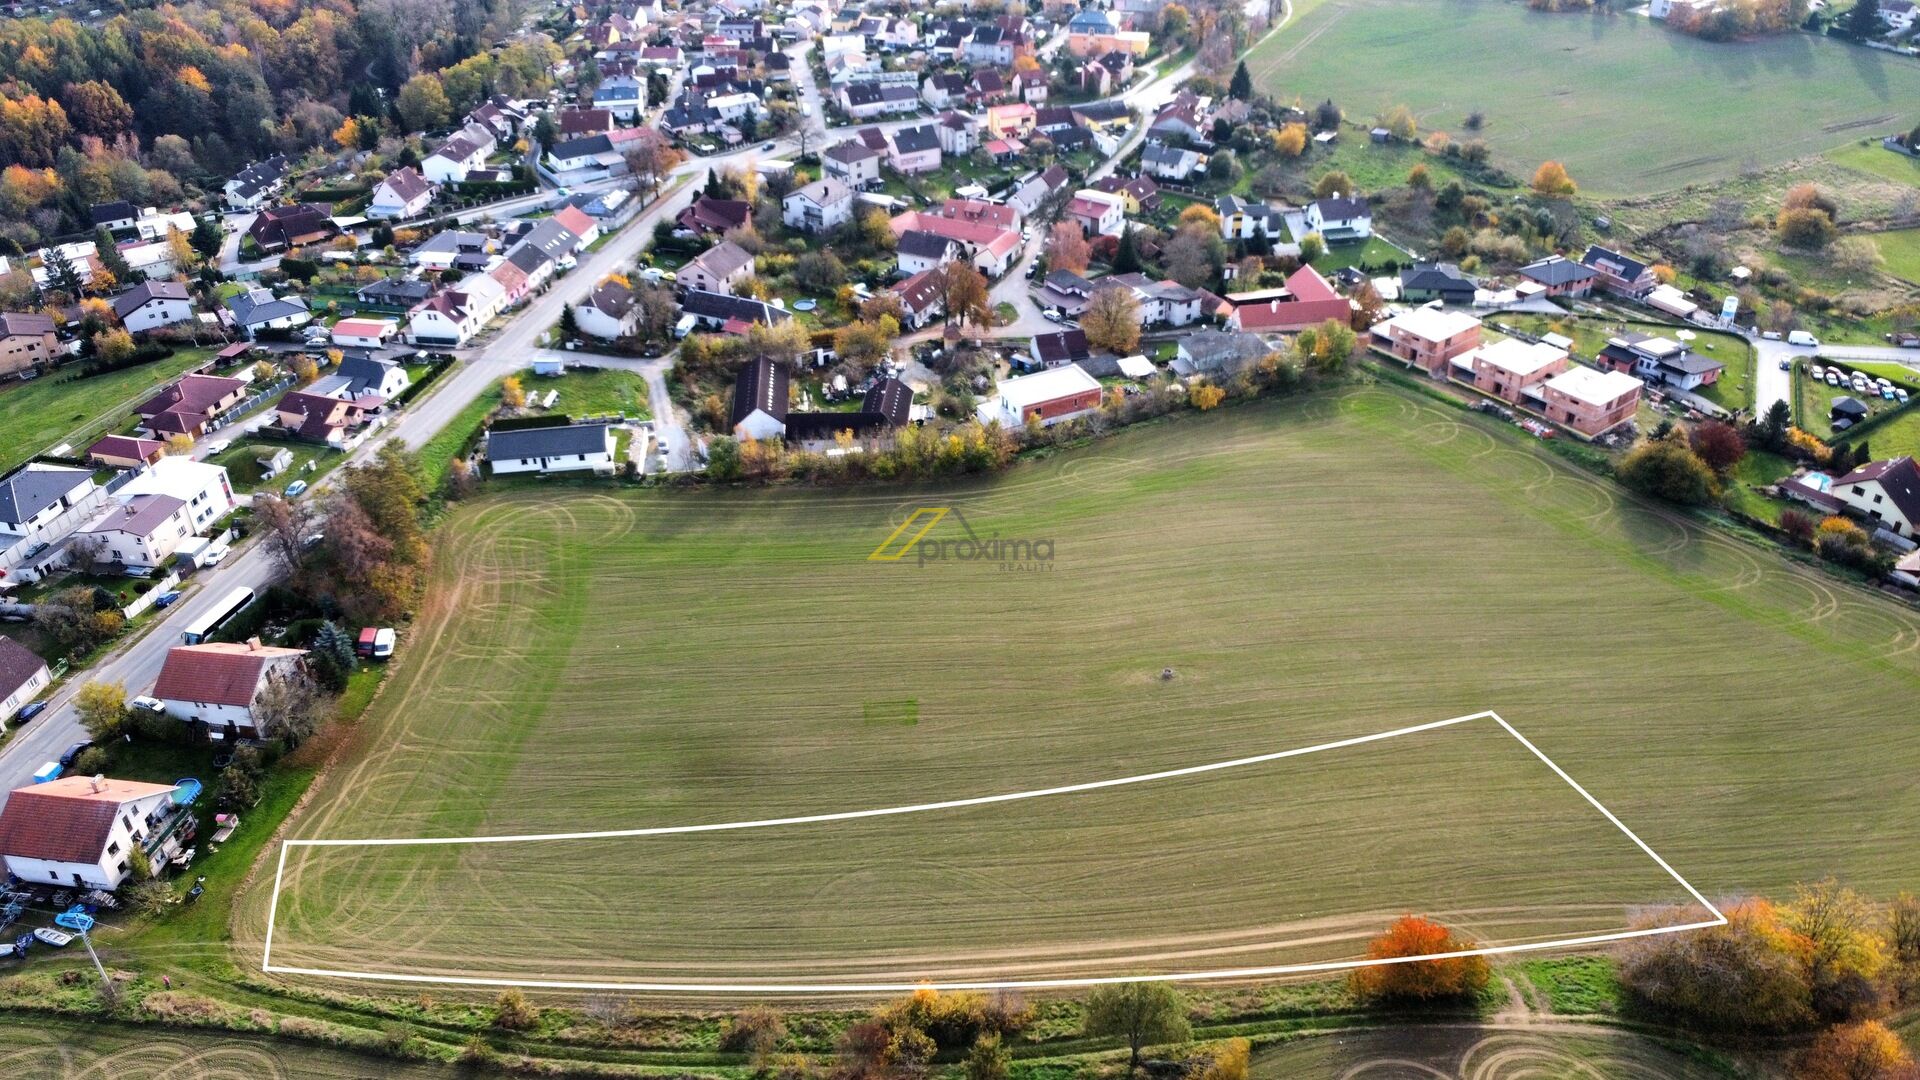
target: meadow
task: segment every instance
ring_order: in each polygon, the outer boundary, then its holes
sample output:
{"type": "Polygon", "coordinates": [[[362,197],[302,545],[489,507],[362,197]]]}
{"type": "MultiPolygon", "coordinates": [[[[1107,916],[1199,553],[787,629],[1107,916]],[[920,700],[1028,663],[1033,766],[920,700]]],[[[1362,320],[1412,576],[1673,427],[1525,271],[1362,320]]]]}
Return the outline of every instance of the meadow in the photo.
{"type": "MultiPolygon", "coordinates": [[[[1831,873],[1884,896],[1920,878],[1906,826],[1920,811],[1911,705],[1920,680],[1920,616],[1628,497],[1493,423],[1371,386],[1154,426],[973,483],[863,491],[512,492],[459,505],[441,531],[432,591],[352,752],[324,775],[288,833],[297,838],[446,837],[657,827],[854,810],[1033,789],[1206,763],[1493,709],[1512,722],[1709,896],[1772,891],[1831,873]],[[1051,540],[1049,569],[866,557],[920,505],[959,507],[977,535],[1051,540]]],[[[1674,899],[1675,889],[1527,756],[1458,728],[1397,747],[1387,742],[1200,780],[932,814],[721,834],[425,848],[293,849],[276,925],[275,964],[631,981],[877,972],[996,974],[1161,970],[1354,956],[1371,930],[1401,910],[1431,910],[1491,943],[1617,927],[1632,905],[1674,899]]],[[[236,913],[237,962],[258,965],[272,878],[263,874],[236,913]]]]}
{"type": "MultiPolygon", "coordinates": [[[[65,440],[78,442],[78,432],[106,433],[97,421],[116,418],[182,372],[204,361],[210,350],[183,349],[162,360],[92,377],[70,377],[69,372],[45,376],[23,383],[12,379],[0,384],[0,472],[4,472],[65,440]]],[[[73,446],[74,456],[84,456],[85,444],[73,446]]]]}
{"type": "Polygon", "coordinates": [[[1712,43],[1675,33],[1638,15],[1539,14],[1507,0],[1322,0],[1301,5],[1295,23],[1251,53],[1246,63],[1260,86],[1283,100],[1332,98],[1352,119],[1364,121],[1396,103],[1410,106],[1426,129],[1486,139],[1498,163],[1525,180],[1542,160],[1560,160],[1588,195],[1617,198],[1731,178],[1750,166],[1764,167],[1911,125],[1904,106],[1920,92],[1920,69],[1909,60],[1799,33],[1736,43],[1712,43]],[[1464,117],[1476,109],[1487,115],[1484,131],[1464,131],[1464,117]]]}

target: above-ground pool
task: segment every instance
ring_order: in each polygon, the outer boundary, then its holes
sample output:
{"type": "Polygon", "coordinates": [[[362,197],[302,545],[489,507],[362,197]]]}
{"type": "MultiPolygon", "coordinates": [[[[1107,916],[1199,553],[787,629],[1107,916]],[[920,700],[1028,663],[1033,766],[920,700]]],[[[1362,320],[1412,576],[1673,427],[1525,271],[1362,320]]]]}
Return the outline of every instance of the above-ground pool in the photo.
{"type": "Polygon", "coordinates": [[[1802,484],[1823,492],[1830,491],[1832,484],[1832,477],[1826,473],[1814,471],[1808,471],[1799,478],[1802,484]]]}
{"type": "Polygon", "coordinates": [[[196,778],[184,778],[177,781],[172,796],[175,805],[189,805],[198,798],[202,790],[202,783],[196,778]]]}

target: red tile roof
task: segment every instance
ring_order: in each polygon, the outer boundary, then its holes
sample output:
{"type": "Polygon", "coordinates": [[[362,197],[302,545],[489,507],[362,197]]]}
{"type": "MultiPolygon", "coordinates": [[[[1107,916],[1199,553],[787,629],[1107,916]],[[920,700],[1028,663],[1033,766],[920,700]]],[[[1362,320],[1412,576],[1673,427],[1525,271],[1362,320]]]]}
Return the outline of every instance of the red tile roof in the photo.
{"type": "Polygon", "coordinates": [[[264,672],[274,660],[305,655],[302,650],[238,643],[210,643],[171,648],[151,695],[159,699],[250,707],[264,672]]]}
{"type": "Polygon", "coordinates": [[[75,776],[13,790],[0,816],[0,854],[60,862],[93,863],[100,859],[121,807],[127,803],[172,791],[172,786],[111,779],[103,780],[97,792],[92,777],[75,776]]]}

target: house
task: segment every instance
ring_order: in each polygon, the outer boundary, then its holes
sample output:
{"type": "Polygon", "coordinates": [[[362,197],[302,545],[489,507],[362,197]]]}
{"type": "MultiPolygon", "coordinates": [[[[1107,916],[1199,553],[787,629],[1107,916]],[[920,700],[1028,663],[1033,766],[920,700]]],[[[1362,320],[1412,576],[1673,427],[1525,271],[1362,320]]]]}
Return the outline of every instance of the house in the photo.
{"type": "Polygon", "coordinates": [[[196,222],[192,214],[184,212],[157,212],[154,208],[149,208],[133,222],[133,228],[141,240],[151,242],[166,241],[175,230],[184,235],[190,235],[196,227],[196,222]]]}
{"type": "Polygon", "coordinates": [[[746,364],[737,375],[729,421],[729,429],[735,438],[762,440],[784,436],[789,409],[789,374],[785,366],[763,357],[746,364]]]}
{"type": "Polygon", "coordinates": [[[771,325],[792,318],[791,312],[762,301],[720,293],[689,289],[681,296],[682,315],[693,317],[696,325],[712,330],[724,330],[729,324],[752,325],[771,325]]]}
{"type": "Polygon", "coordinates": [[[376,308],[408,309],[432,296],[433,287],[424,281],[396,275],[372,282],[356,290],[355,297],[363,305],[376,308]]]}
{"type": "Polygon", "coordinates": [[[1889,35],[1894,36],[1906,33],[1914,27],[1917,13],[1920,9],[1916,5],[1915,0],[1880,0],[1878,10],[1879,19],[1888,27],[1889,35]]]}
{"type": "Polygon", "coordinates": [[[915,272],[909,277],[891,286],[889,291],[899,299],[903,315],[903,323],[910,329],[919,329],[943,313],[945,278],[943,264],[936,264],[915,272]]]}
{"type": "Polygon", "coordinates": [[[1027,137],[1034,129],[1037,117],[1036,111],[1031,105],[1024,103],[991,106],[986,111],[984,126],[988,137],[1002,139],[1027,137]]]}
{"type": "Polygon", "coordinates": [[[104,466],[126,469],[140,469],[158,462],[166,453],[165,443],[155,440],[119,435],[108,435],[98,440],[87,448],[87,460],[104,466]]]}
{"type": "Polygon", "coordinates": [[[1658,283],[1648,265],[1598,245],[1591,245],[1580,260],[1582,264],[1595,271],[1598,276],[1597,283],[1608,291],[1632,299],[1637,299],[1649,293],[1658,283]]]}
{"type": "Polygon", "coordinates": [[[596,133],[554,143],[545,153],[545,162],[551,171],[570,181],[582,182],[607,178],[616,174],[623,174],[627,169],[624,153],[607,133],[596,133]]]}
{"type": "Polygon", "coordinates": [[[894,170],[905,175],[914,175],[940,168],[942,153],[936,129],[931,123],[917,126],[897,129],[893,134],[889,164],[894,170]]]}
{"type": "MultiPolygon", "coordinates": [[[[890,222],[896,238],[915,230],[930,232],[957,242],[974,267],[989,278],[999,277],[1009,270],[1021,247],[1021,234],[1009,225],[1001,225],[988,218],[938,211],[907,211],[894,217],[890,222]]],[[[1013,208],[994,206],[995,210],[1003,211],[1012,220],[1013,208]]],[[[950,204],[967,202],[963,200],[950,200],[950,204]]]]}
{"type": "Polygon", "coordinates": [[[1481,343],[1481,321],[1470,314],[1421,306],[1376,324],[1370,329],[1375,342],[1397,358],[1436,377],[1445,377],[1451,361],[1479,347],[1481,343]]]}
{"type": "Polygon", "coordinates": [[[1070,177],[1065,168],[1056,164],[1018,184],[1014,192],[1006,197],[1006,205],[1016,210],[1024,220],[1031,220],[1048,200],[1064,189],[1070,177]]]}
{"type": "Polygon", "coordinates": [[[488,431],[485,456],[494,475],[531,472],[548,473],[586,471],[609,473],[615,469],[614,453],[615,447],[614,425],[607,420],[557,426],[488,431]]]}
{"type": "Polygon", "coordinates": [[[460,288],[446,290],[416,304],[408,313],[407,339],[413,345],[456,347],[463,345],[483,328],[505,306],[505,289],[485,274],[477,274],[462,282],[460,288]]]}
{"type": "Polygon", "coordinates": [[[567,107],[561,110],[557,119],[558,142],[565,142],[593,135],[610,133],[616,126],[613,114],[608,109],[600,108],[567,107]]]}
{"type": "Polygon", "coordinates": [[[249,226],[246,234],[265,252],[283,251],[289,248],[321,241],[336,235],[339,231],[323,207],[314,204],[303,203],[266,208],[260,211],[249,226]]]}
{"type": "Polygon", "coordinates": [[[879,84],[869,83],[850,83],[842,87],[839,93],[839,101],[842,108],[851,118],[858,120],[880,115],[912,113],[919,108],[920,100],[916,87],[899,84],[879,84]]]}
{"type": "Polygon", "coordinates": [[[646,80],[624,75],[619,75],[604,79],[593,91],[593,108],[606,110],[623,123],[633,123],[646,108],[646,80]]]}
{"type": "Polygon", "coordinates": [[[426,179],[436,184],[457,184],[466,182],[470,173],[485,166],[487,157],[495,149],[495,141],[491,133],[480,125],[470,124],[452,135],[421,163],[420,170],[426,179]]]}
{"type": "Polygon", "coordinates": [[[575,318],[582,333],[604,340],[611,341],[630,335],[633,331],[640,313],[635,292],[626,284],[609,278],[602,281],[574,308],[575,318]]]}
{"type": "Polygon", "coordinates": [[[0,376],[13,375],[39,365],[51,363],[58,352],[58,343],[54,322],[50,316],[37,312],[2,312],[0,316],[0,376]]]}
{"type": "Polygon", "coordinates": [[[556,211],[548,220],[572,235],[572,250],[592,244],[601,234],[600,223],[580,208],[567,204],[556,211]]]}
{"type": "Polygon", "coordinates": [[[1090,360],[1092,351],[1084,331],[1078,328],[1034,336],[1030,341],[1029,352],[1029,366],[1039,369],[1054,368],[1090,360]]]}
{"type": "Polygon", "coordinates": [[[398,169],[391,173],[375,187],[366,217],[378,219],[409,219],[421,215],[433,201],[434,187],[416,170],[410,166],[398,169]]]}
{"type": "Polygon", "coordinates": [[[11,791],[0,817],[0,854],[9,873],[23,881],[81,889],[117,890],[132,874],[133,854],[137,849],[158,864],[168,860],[176,816],[184,811],[176,807],[174,786],[76,774],[11,791]]]}
{"type": "Polygon", "coordinates": [[[378,359],[363,353],[344,355],[339,365],[306,388],[307,393],[349,401],[373,398],[392,400],[410,385],[410,379],[404,367],[395,361],[378,359]]]}
{"type": "Polygon", "coordinates": [[[1226,299],[1231,309],[1225,321],[1230,328],[1251,333],[1271,333],[1297,331],[1330,320],[1346,323],[1351,317],[1351,303],[1336,293],[1330,284],[1311,266],[1303,266],[1288,277],[1283,288],[1253,293],[1230,294],[1226,299]]]}
{"type": "Polygon", "coordinates": [[[181,456],[167,456],[157,461],[121,486],[115,494],[122,498],[144,495],[163,495],[175,498],[186,504],[188,514],[195,532],[202,532],[239,506],[227,470],[222,466],[181,456]]]}
{"type": "Polygon", "coordinates": [[[961,246],[953,239],[923,230],[916,229],[901,234],[897,239],[895,252],[899,269],[903,272],[913,275],[943,266],[961,257],[961,246]]]}
{"type": "Polygon", "coordinates": [[[1064,212],[1064,219],[1074,221],[1089,237],[1117,236],[1124,230],[1126,221],[1125,198],[1090,189],[1080,189],[1067,203],[1064,212]]]}
{"type": "MultiPolygon", "coordinates": [[[[105,490],[94,483],[92,470],[35,462],[31,462],[0,478],[0,570],[13,580],[35,581],[37,572],[18,572],[22,565],[42,553],[33,549],[57,543],[94,516],[107,499],[105,490]]],[[[35,565],[46,565],[49,560],[57,561],[58,555],[50,554],[35,565]]]]}
{"type": "Polygon", "coordinates": [[[1920,534],[1920,466],[1909,456],[1867,463],[1832,481],[1830,493],[1849,509],[1871,521],[1878,527],[1911,539],[1920,534]]]}
{"type": "Polygon", "coordinates": [[[681,227],[702,233],[721,234],[745,224],[751,219],[752,205],[741,200],[716,199],[703,195],[679,215],[678,222],[681,227]]]}
{"type": "Polygon", "coordinates": [[[1155,281],[1139,273],[1109,275],[1090,284],[1090,297],[1108,289],[1122,288],[1129,291],[1137,304],[1137,318],[1142,328],[1154,326],[1186,326],[1201,318],[1205,294],[1198,290],[1188,288],[1170,279],[1155,281]]]}
{"type": "Polygon", "coordinates": [[[940,117],[936,125],[936,131],[943,153],[958,156],[970,154],[980,143],[978,126],[973,117],[956,112],[948,112],[940,117]]]}
{"type": "Polygon", "coordinates": [[[1187,179],[1203,166],[1203,158],[1192,150],[1159,144],[1149,144],[1142,152],[1141,167],[1143,172],[1165,180],[1182,181],[1187,179]]]}
{"type": "Polygon", "coordinates": [[[828,177],[808,184],[788,194],[782,202],[783,220],[788,226],[807,233],[821,234],[833,231],[852,219],[853,191],[844,182],[828,177]]]}
{"type": "Polygon", "coordinates": [[[931,108],[942,110],[947,109],[956,103],[956,99],[964,100],[968,82],[967,76],[956,73],[936,73],[927,79],[920,89],[922,100],[931,108]]]}
{"type": "Polygon", "coordinates": [[[1473,303],[1478,284],[1471,278],[1462,273],[1457,265],[1450,263],[1417,263],[1400,271],[1400,300],[1410,303],[1424,303],[1437,300],[1446,303],[1470,308],[1473,303]]]}
{"type": "Polygon", "coordinates": [[[381,399],[370,397],[347,400],[294,389],[285,394],[275,407],[277,425],[294,437],[343,450],[349,441],[351,430],[365,424],[369,410],[383,403],[381,399]]]}
{"type": "Polygon", "coordinates": [[[1365,199],[1341,195],[1315,200],[1306,205],[1305,220],[1311,231],[1319,233],[1328,244],[1362,241],[1372,236],[1372,220],[1370,207],[1365,199]]]}
{"type": "Polygon", "coordinates": [[[1226,194],[1215,200],[1214,209],[1220,221],[1221,236],[1225,239],[1246,239],[1256,237],[1271,239],[1288,237],[1284,211],[1268,204],[1226,194]]]}
{"type": "Polygon", "coordinates": [[[208,739],[225,741],[260,737],[256,709],[262,695],[276,683],[299,676],[306,654],[304,650],[266,646],[256,639],[243,643],[208,643],[170,647],[150,696],[161,701],[165,713],[205,733],[208,739]]]}
{"type": "Polygon", "coordinates": [[[1451,359],[1457,377],[1469,382],[1480,391],[1515,404],[1529,404],[1522,401],[1523,391],[1551,377],[1569,370],[1571,363],[1565,349],[1543,343],[1528,343],[1515,337],[1482,345],[1451,359]]]}
{"type": "Polygon", "coordinates": [[[128,201],[122,200],[95,204],[90,208],[89,215],[94,228],[107,228],[110,232],[133,229],[138,216],[138,210],[128,201]]]}
{"type": "Polygon", "coordinates": [[[1169,145],[1204,144],[1208,142],[1203,126],[1202,105],[1200,99],[1190,91],[1183,89],[1157,113],[1149,126],[1147,137],[1149,141],[1169,145]]]}
{"type": "Polygon", "coordinates": [[[149,280],[117,295],[110,301],[115,314],[129,332],[139,332],[193,320],[196,316],[191,296],[185,284],[167,280],[149,280]]]}
{"type": "Polygon", "coordinates": [[[1584,297],[1589,295],[1595,281],[1599,279],[1599,272],[1583,264],[1558,255],[1553,255],[1521,267],[1519,274],[1544,287],[1547,297],[1584,297]]]}
{"type": "Polygon", "coordinates": [[[1522,392],[1524,402],[1538,392],[1538,405],[1532,406],[1550,420],[1589,438],[1597,437],[1633,418],[1638,409],[1642,385],[1640,380],[1624,373],[1576,366],[1522,392]]]}
{"type": "Polygon", "coordinates": [[[142,424],[152,435],[163,437],[174,434],[183,434],[196,438],[203,434],[206,424],[239,404],[246,396],[247,383],[241,379],[197,374],[188,374],[136,407],[134,412],[142,418],[142,424]]]}
{"type": "Polygon", "coordinates": [[[1075,363],[1067,363],[1062,366],[1000,381],[990,396],[978,405],[977,417],[983,425],[997,423],[1006,429],[1022,428],[1033,418],[1044,427],[1067,421],[1097,410],[1103,394],[1100,383],[1075,363]]]}
{"type": "Polygon", "coordinates": [[[229,206],[238,209],[257,209],[283,188],[291,168],[290,159],[284,155],[276,155],[265,160],[251,164],[226,182],[223,188],[223,195],[229,206]]]}
{"type": "Polygon", "coordinates": [[[1723,362],[1696,354],[1679,342],[1660,336],[1628,332],[1610,337],[1596,357],[1597,364],[1609,370],[1630,373],[1647,382],[1652,382],[1688,391],[1717,382],[1725,367],[1723,362]]]}
{"type": "Polygon", "coordinates": [[[1072,105],[1072,110],[1083,126],[1096,131],[1111,132],[1125,129],[1133,123],[1133,112],[1123,100],[1101,100],[1072,105]]]}
{"type": "Polygon", "coordinates": [[[399,332],[398,321],[391,319],[356,318],[340,319],[331,329],[331,340],[334,345],[345,348],[377,349],[385,347],[399,332]]]}
{"type": "Polygon", "coordinates": [[[309,323],[312,317],[304,299],[297,297],[277,298],[269,289],[256,287],[228,297],[225,302],[231,324],[251,341],[262,331],[279,331],[292,329],[309,323]]]}
{"type": "Polygon", "coordinates": [[[1180,337],[1171,370],[1182,379],[1196,374],[1217,378],[1229,377],[1253,365],[1274,350],[1260,337],[1254,334],[1205,329],[1180,337]]]}
{"type": "Polygon", "coordinates": [[[458,230],[445,230],[423,241],[411,250],[407,257],[409,263],[425,270],[444,271],[451,269],[483,269],[487,261],[486,256],[492,252],[495,246],[493,238],[484,233],[458,230]]]}
{"type": "Polygon", "coordinates": [[[822,154],[825,177],[838,179],[855,190],[861,190],[880,183],[880,165],[886,154],[857,140],[846,140],[831,147],[822,154]]]}
{"type": "Polygon", "coordinates": [[[1135,215],[1156,210],[1162,202],[1158,185],[1152,178],[1142,175],[1127,177],[1112,174],[1094,184],[1094,190],[1119,196],[1125,200],[1125,212],[1129,215],[1135,215]]]}
{"type": "Polygon", "coordinates": [[[173,496],[139,493],[116,504],[104,515],[79,534],[92,544],[93,561],[121,564],[130,571],[147,571],[165,564],[181,543],[195,533],[185,502],[173,496]]]}
{"type": "Polygon", "coordinates": [[[45,661],[34,652],[10,638],[0,637],[0,720],[11,719],[23,707],[34,699],[51,681],[50,671],[45,661]]]}
{"type": "Polygon", "coordinates": [[[1050,78],[1045,69],[1015,71],[1009,85],[1013,96],[1020,101],[1037,106],[1041,105],[1048,99],[1050,92],[1050,78]]]}

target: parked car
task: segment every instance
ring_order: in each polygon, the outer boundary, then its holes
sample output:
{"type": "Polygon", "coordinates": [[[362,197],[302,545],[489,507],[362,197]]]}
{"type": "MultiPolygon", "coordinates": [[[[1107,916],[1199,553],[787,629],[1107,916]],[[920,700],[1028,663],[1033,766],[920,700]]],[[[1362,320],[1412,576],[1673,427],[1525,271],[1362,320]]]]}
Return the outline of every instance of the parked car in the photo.
{"type": "Polygon", "coordinates": [[[14,724],[25,724],[47,708],[47,703],[43,701],[35,701],[27,704],[17,711],[13,718],[14,724]]]}
{"type": "Polygon", "coordinates": [[[158,699],[151,696],[141,695],[133,698],[130,702],[130,707],[139,709],[156,714],[164,712],[164,704],[158,699]]]}
{"type": "Polygon", "coordinates": [[[1786,340],[1791,345],[1805,347],[1819,347],[1820,342],[1812,333],[1802,330],[1789,331],[1786,340]]]}
{"type": "Polygon", "coordinates": [[[65,750],[59,759],[59,764],[63,770],[72,768],[74,763],[81,754],[94,745],[93,740],[82,740],[71,745],[65,750]]]}
{"type": "Polygon", "coordinates": [[[155,606],[158,608],[165,608],[178,601],[182,594],[181,590],[172,590],[163,593],[155,599],[155,606]]]}
{"type": "Polygon", "coordinates": [[[764,151],[771,151],[775,149],[776,143],[771,141],[770,141],[763,144],[761,148],[764,151]]]}
{"type": "Polygon", "coordinates": [[[393,654],[397,637],[396,632],[393,628],[378,628],[375,635],[370,656],[374,659],[389,659],[393,654]]]}
{"type": "Polygon", "coordinates": [[[307,482],[303,480],[296,480],[285,489],[285,493],[286,497],[291,498],[299,496],[307,490],[308,486],[307,482]]]}

